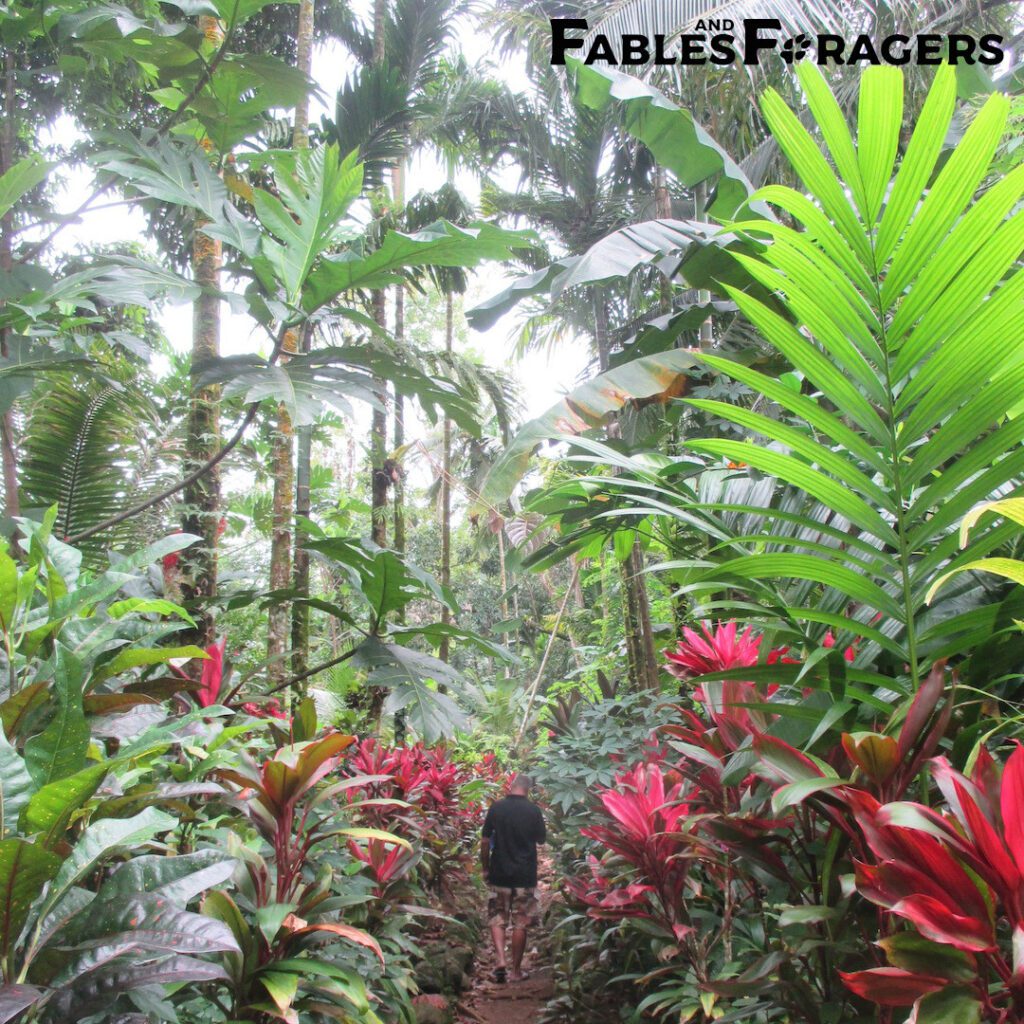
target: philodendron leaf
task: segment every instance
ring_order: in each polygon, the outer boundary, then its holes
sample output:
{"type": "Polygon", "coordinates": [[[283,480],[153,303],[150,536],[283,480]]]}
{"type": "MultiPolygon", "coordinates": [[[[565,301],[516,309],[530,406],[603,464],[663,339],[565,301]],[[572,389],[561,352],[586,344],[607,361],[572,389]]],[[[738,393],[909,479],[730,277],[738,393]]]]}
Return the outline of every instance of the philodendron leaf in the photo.
{"type": "Polygon", "coordinates": [[[45,883],[54,877],[61,865],[61,858],[55,854],[19,838],[0,840],[0,955],[6,963],[12,942],[16,941],[27,918],[30,906],[38,896],[45,883]]]}
{"type": "Polygon", "coordinates": [[[35,788],[23,759],[11,745],[0,730],[0,839],[6,838],[7,834],[15,830],[19,815],[29,800],[35,788]]]}
{"type": "Polygon", "coordinates": [[[352,662],[369,670],[368,685],[384,687],[390,691],[384,708],[389,713],[406,709],[410,726],[429,743],[450,735],[466,725],[466,716],[448,694],[439,692],[433,684],[441,683],[453,689],[462,683],[458,672],[437,658],[393,644],[382,643],[377,637],[370,637],[361,645],[352,662]]]}

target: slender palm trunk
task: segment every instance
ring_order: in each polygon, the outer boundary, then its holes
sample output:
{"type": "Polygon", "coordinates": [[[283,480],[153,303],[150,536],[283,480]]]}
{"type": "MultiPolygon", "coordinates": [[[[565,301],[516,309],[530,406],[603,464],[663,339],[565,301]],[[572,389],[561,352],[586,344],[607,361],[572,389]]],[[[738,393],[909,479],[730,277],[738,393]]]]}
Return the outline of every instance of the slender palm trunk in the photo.
{"type": "MultiPolygon", "coordinates": [[[[3,125],[0,131],[0,176],[16,162],[16,126],[17,109],[16,94],[16,63],[14,51],[9,47],[4,50],[4,61],[3,80],[4,84],[3,125]]],[[[16,429],[13,410],[8,409],[0,419],[0,453],[2,460],[5,506],[5,513],[8,518],[21,514],[18,487],[16,429]]],[[[14,229],[13,212],[9,210],[0,221],[0,271],[9,272],[12,266],[12,241],[14,229]]],[[[7,357],[9,353],[7,328],[0,332],[0,355],[7,357]]]]}
{"type": "MultiPolygon", "coordinates": [[[[643,555],[639,541],[635,541],[629,555],[620,565],[624,599],[623,604],[624,631],[626,644],[628,676],[636,689],[653,689],[658,687],[658,677],[645,576],[643,572],[643,555]]],[[[610,362],[610,341],[607,319],[607,309],[601,289],[596,288],[593,297],[595,331],[594,335],[601,373],[607,370],[610,362]]],[[[613,420],[608,429],[610,437],[620,437],[619,424],[613,420]]]]}
{"type": "MultiPolygon", "coordinates": [[[[450,419],[446,415],[443,425],[443,441],[440,501],[441,537],[441,564],[440,581],[443,587],[450,587],[451,581],[451,485],[452,427],[450,419]]],[[[446,307],[445,352],[450,358],[453,348],[454,322],[454,298],[452,290],[447,290],[445,297],[446,307]]],[[[439,648],[439,658],[447,664],[450,657],[450,645],[448,636],[442,636],[439,648]]],[[[451,620],[451,612],[445,605],[442,609],[442,624],[447,625],[451,620]]]]}
{"type": "MultiPolygon", "coordinates": [[[[387,441],[387,383],[381,378],[374,378],[374,385],[380,408],[373,411],[371,425],[370,449],[371,477],[371,536],[373,541],[382,547],[387,545],[387,509],[389,478],[385,468],[387,441]]],[[[385,38],[386,0],[374,0],[373,10],[374,24],[374,38],[373,65],[383,62],[385,55],[385,38]]],[[[372,316],[375,322],[383,330],[387,330],[386,293],[382,288],[371,291],[372,316]]]]}
{"type": "MultiPolygon", "coordinates": [[[[270,573],[270,590],[285,591],[292,587],[292,532],[295,509],[295,433],[291,418],[282,402],[278,407],[277,425],[271,441],[271,461],[273,478],[272,531],[270,573]]],[[[270,688],[283,685],[290,676],[286,655],[289,649],[291,618],[290,602],[279,600],[270,606],[268,613],[267,680],[270,688]]],[[[308,75],[310,71],[314,12],[312,0],[301,0],[298,15],[297,42],[297,68],[308,75]]],[[[297,105],[293,127],[293,146],[303,147],[308,144],[308,105],[304,102],[297,105]]],[[[282,362],[299,353],[302,331],[288,330],[282,348],[282,362]]]]}
{"type": "MultiPolygon", "coordinates": [[[[293,589],[299,600],[292,606],[291,637],[293,675],[301,675],[308,668],[309,632],[309,607],[301,598],[308,598],[310,591],[310,566],[308,553],[303,546],[298,528],[296,528],[293,553],[293,589]]],[[[295,507],[296,519],[308,519],[310,515],[310,486],[312,447],[312,424],[298,427],[295,481],[295,507]]],[[[311,72],[315,7],[315,0],[301,0],[298,13],[297,42],[297,68],[307,74],[311,72]]],[[[308,131],[309,125],[308,96],[296,106],[292,142],[293,148],[303,149],[308,147],[308,131]]],[[[311,331],[308,327],[302,332],[300,351],[308,354],[311,344],[311,331]]]]}
{"type": "MultiPolygon", "coordinates": [[[[208,461],[220,448],[220,386],[212,385],[200,388],[195,383],[195,374],[203,361],[218,358],[220,350],[221,311],[218,293],[223,256],[221,242],[204,235],[198,222],[193,233],[192,258],[193,278],[203,290],[193,303],[193,334],[191,360],[193,379],[186,429],[185,471],[191,472],[208,461]]],[[[183,530],[202,539],[183,552],[180,564],[180,597],[193,614],[197,626],[192,639],[202,647],[214,643],[216,627],[211,606],[218,586],[218,549],[221,514],[220,468],[216,467],[183,489],[183,530]]],[[[219,45],[223,37],[223,28],[216,18],[204,15],[198,18],[199,28],[211,43],[219,45]]]]}
{"type": "MultiPolygon", "coordinates": [[[[709,351],[713,345],[713,321],[711,315],[700,325],[698,342],[701,351],[709,351]]],[[[695,220],[704,219],[707,202],[707,182],[701,182],[696,186],[694,195],[695,203],[695,220]]],[[[698,293],[698,302],[707,303],[711,300],[709,290],[700,289],[698,293]]]]}
{"type": "MultiPolygon", "coordinates": [[[[404,482],[400,474],[393,482],[393,513],[394,549],[399,552],[404,552],[406,546],[404,504],[405,499],[404,482]]],[[[400,351],[405,345],[405,319],[404,286],[400,281],[394,288],[394,337],[396,346],[400,351]]],[[[396,389],[394,397],[393,426],[394,452],[399,453],[405,444],[404,415],[404,399],[396,389]]],[[[393,168],[393,191],[396,204],[404,204],[404,163],[400,159],[393,168]]]]}

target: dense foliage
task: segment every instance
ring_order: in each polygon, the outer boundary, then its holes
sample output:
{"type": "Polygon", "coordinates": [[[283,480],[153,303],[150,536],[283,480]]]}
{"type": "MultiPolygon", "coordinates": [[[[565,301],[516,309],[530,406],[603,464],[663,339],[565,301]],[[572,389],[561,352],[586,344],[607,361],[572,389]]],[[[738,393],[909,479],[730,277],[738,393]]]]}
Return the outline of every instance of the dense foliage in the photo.
{"type": "MultiPolygon", "coordinates": [[[[817,66],[771,54],[758,69],[551,68],[545,52],[548,18],[579,16],[608,31],[686,33],[706,11],[669,4],[460,3],[225,0],[12,2],[0,8],[0,474],[0,1023],[412,1024],[452,1008],[432,962],[482,900],[476,848],[484,812],[514,770],[536,774],[550,825],[551,1022],[1007,1024],[1024,1019],[1024,755],[1021,750],[1024,299],[1020,68],[817,66]],[[587,378],[547,412],[521,424],[523,392],[503,358],[480,359],[464,327],[504,331],[515,309],[516,352],[583,345],[587,378]],[[459,52],[468,32],[489,40],[523,71],[523,84],[459,52]],[[351,70],[319,116],[313,54],[351,70]],[[129,238],[94,243],[87,232],[116,213],[129,238]],[[190,306],[193,336],[183,340],[167,307],[190,306]]],[[[1020,51],[1019,13],[1005,5],[800,2],[782,4],[791,31],[997,31],[1020,51]]]]}

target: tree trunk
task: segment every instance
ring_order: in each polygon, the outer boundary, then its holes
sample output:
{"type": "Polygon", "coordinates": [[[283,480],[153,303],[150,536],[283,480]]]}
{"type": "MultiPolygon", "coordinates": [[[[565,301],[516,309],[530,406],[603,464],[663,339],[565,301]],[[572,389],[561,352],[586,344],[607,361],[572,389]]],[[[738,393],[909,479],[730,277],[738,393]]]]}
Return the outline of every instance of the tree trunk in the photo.
{"type": "MultiPolygon", "coordinates": [[[[440,581],[443,587],[451,587],[451,472],[452,438],[451,420],[446,416],[443,422],[443,443],[440,499],[441,539],[441,566],[440,581]]],[[[453,349],[454,321],[454,295],[449,289],[446,293],[445,353],[450,357],[453,349]]],[[[450,661],[450,642],[447,636],[442,635],[439,647],[439,659],[446,663],[450,661]]],[[[451,612],[447,606],[442,606],[442,625],[448,625],[451,620],[451,612]]]]}
{"type": "MultiPolygon", "coordinates": [[[[312,425],[302,425],[297,432],[295,507],[296,518],[308,519],[310,515],[310,493],[312,425]]],[[[291,635],[292,657],[292,675],[301,675],[308,668],[309,630],[309,606],[300,599],[292,607],[291,635]]],[[[311,73],[315,8],[315,0],[299,0],[296,68],[307,75],[311,73]]],[[[298,528],[296,528],[293,555],[293,588],[298,598],[308,598],[310,593],[310,571],[309,556],[302,544],[298,528]]],[[[296,106],[293,126],[292,145],[294,149],[307,149],[309,144],[309,102],[307,94],[296,106]]],[[[311,344],[311,330],[308,325],[302,332],[300,351],[308,354],[311,344]]]]}
{"type": "MultiPolygon", "coordinates": [[[[399,552],[404,552],[406,545],[404,509],[404,482],[400,472],[393,482],[393,515],[394,549],[399,552]]],[[[395,285],[394,296],[394,338],[397,349],[401,350],[405,343],[405,323],[404,284],[400,282],[395,285]]],[[[393,427],[394,449],[396,453],[400,452],[405,443],[404,422],[404,400],[396,389],[394,397],[393,427]]],[[[394,200],[400,207],[404,202],[404,169],[403,160],[398,160],[393,171],[393,186],[394,200]]]]}
{"type": "MultiPolygon", "coordinates": [[[[220,350],[220,275],[223,259],[221,242],[204,235],[198,221],[193,232],[192,263],[194,281],[204,289],[193,303],[193,333],[191,359],[193,381],[186,428],[185,472],[191,472],[208,461],[221,447],[219,412],[220,385],[198,388],[195,382],[196,369],[202,361],[218,358],[220,350]]],[[[204,647],[215,642],[216,627],[211,604],[217,593],[218,554],[221,514],[220,470],[219,465],[183,490],[183,530],[202,538],[199,542],[183,551],[179,562],[181,599],[196,620],[196,629],[188,639],[204,647]]],[[[223,28],[215,17],[203,15],[198,18],[198,27],[212,44],[219,45],[223,37],[223,28]]]]}
{"type": "MultiPolygon", "coordinates": [[[[292,558],[293,524],[297,500],[295,482],[294,427],[284,403],[279,403],[277,426],[271,441],[271,462],[273,477],[272,531],[270,573],[270,590],[284,591],[293,587],[292,558]]],[[[282,686],[290,676],[288,660],[285,656],[289,649],[291,626],[291,602],[278,600],[268,609],[267,680],[270,689],[282,686]]],[[[313,0],[300,0],[297,30],[297,69],[309,75],[311,64],[314,9],[313,0]]],[[[308,145],[308,99],[297,104],[293,124],[293,147],[304,148],[308,145]]],[[[293,330],[286,331],[282,351],[282,364],[290,356],[298,354],[305,331],[293,330]]]]}
{"type": "MultiPolygon", "coordinates": [[[[374,378],[375,389],[380,408],[374,410],[372,415],[370,445],[371,495],[371,539],[380,546],[385,547],[387,543],[387,494],[390,481],[385,469],[387,438],[387,416],[386,412],[387,390],[386,380],[374,378]]],[[[373,65],[379,65],[385,59],[385,26],[387,6],[386,0],[373,0],[373,65]]],[[[372,313],[374,321],[382,330],[387,330],[386,303],[386,292],[382,289],[374,289],[371,293],[372,313]]]]}
{"type": "MultiPolygon", "coordinates": [[[[0,175],[4,174],[17,160],[16,147],[17,131],[16,66],[14,51],[10,47],[4,49],[4,78],[3,125],[0,131],[0,175]]],[[[0,419],[0,452],[2,456],[5,508],[5,513],[8,518],[21,514],[18,487],[16,433],[13,409],[8,409],[0,419]]],[[[0,222],[0,271],[9,272],[12,267],[12,243],[14,228],[13,211],[8,211],[0,222]]],[[[7,328],[0,332],[0,355],[7,357],[9,353],[7,328]]]]}
{"type": "MultiPolygon", "coordinates": [[[[272,534],[269,586],[272,591],[287,591],[292,584],[291,559],[294,482],[294,462],[293,453],[294,433],[290,417],[283,403],[278,406],[277,424],[271,443],[271,469],[273,477],[272,534]]],[[[290,676],[287,655],[289,640],[290,610],[288,601],[278,600],[268,608],[267,675],[268,688],[282,686],[290,676]]],[[[296,332],[290,330],[286,335],[283,351],[294,355],[297,350],[296,332]]]]}
{"type": "MultiPolygon", "coordinates": [[[[645,576],[642,572],[643,564],[642,550],[637,539],[628,557],[620,565],[624,599],[623,604],[624,631],[626,643],[628,676],[636,689],[656,689],[658,685],[658,670],[655,658],[653,638],[645,576]]],[[[602,290],[596,287],[593,294],[595,330],[594,337],[598,352],[600,372],[607,370],[610,363],[610,342],[607,319],[607,311],[602,290]]],[[[608,427],[609,437],[621,437],[618,421],[613,420],[608,427]]]]}
{"type": "MultiPolygon", "coordinates": [[[[713,318],[709,315],[700,325],[698,340],[700,351],[709,351],[713,346],[713,318]]],[[[707,182],[700,182],[695,188],[694,196],[695,204],[695,219],[700,220],[704,218],[707,200],[707,182]]],[[[701,288],[698,292],[698,301],[702,303],[710,303],[710,291],[701,288]]]]}
{"type": "MultiPolygon", "coordinates": [[[[385,469],[387,437],[387,384],[383,379],[374,377],[375,391],[380,407],[372,412],[370,445],[371,499],[371,539],[382,548],[387,546],[387,511],[389,478],[385,469]]],[[[380,65],[385,60],[385,31],[387,0],[373,0],[373,65],[380,65]]],[[[386,293],[382,288],[371,291],[372,316],[375,322],[383,330],[387,330],[386,293]]],[[[382,687],[375,687],[370,695],[368,712],[372,723],[379,724],[386,693],[382,687]]],[[[373,628],[377,629],[377,623],[372,623],[373,628]]]]}

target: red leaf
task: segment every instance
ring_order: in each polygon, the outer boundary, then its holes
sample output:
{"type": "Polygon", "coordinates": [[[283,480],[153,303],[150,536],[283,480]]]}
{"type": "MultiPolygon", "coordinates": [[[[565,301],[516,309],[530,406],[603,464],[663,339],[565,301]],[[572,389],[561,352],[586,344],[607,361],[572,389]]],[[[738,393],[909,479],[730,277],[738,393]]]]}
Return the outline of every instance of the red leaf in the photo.
{"type": "Polygon", "coordinates": [[[947,984],[946,979],[919,974],[892,967],[883,967],[852,973],[839,972],[843,982],[849,990],[865,999],[887,1006],[911,1006],[921,997],[941,989],[947,984]]]}
{"type": "Polygon", "coordinates": [[[969,952],[987,952],[995,949],[995,937],[989,922],[956,914],[931,896],[916,894],[901,900],[892,906],[892,912],[911,921],[926,938],[969,952]]]}
{"type": "Polygon", "coordinates": [[[1000,800],[1006,844],[1017,865],[1024,864],[1024,748],[1019,743],[1017,748],[1008,760],[1003,773],[1000,800]]]}

